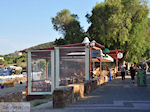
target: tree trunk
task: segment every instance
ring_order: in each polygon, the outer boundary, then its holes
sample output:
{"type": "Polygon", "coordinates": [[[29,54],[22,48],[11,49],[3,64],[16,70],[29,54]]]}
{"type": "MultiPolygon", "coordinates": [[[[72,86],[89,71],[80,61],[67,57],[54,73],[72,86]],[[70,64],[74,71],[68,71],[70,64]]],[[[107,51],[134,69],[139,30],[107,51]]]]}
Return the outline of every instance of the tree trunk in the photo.
{"type": "Polygon", "coordinates": [[[120,59],[120,62],[122,65],[124,60],[125,62],[125,59],[128,53],[128,51],[124,51],[123,53],[123,57],[124,58],[120,59]]]}

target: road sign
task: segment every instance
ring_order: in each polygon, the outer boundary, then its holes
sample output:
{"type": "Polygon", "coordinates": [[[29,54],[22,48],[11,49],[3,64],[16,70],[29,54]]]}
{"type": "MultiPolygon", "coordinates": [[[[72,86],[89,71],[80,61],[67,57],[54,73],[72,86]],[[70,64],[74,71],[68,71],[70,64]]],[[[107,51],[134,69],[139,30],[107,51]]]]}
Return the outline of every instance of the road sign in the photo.
{"type": "Polygon", "coordinates": [[[117,54],[117,58],[119,59],[123,58],[123,52],[122,54],[121,52],[117,54]]]}

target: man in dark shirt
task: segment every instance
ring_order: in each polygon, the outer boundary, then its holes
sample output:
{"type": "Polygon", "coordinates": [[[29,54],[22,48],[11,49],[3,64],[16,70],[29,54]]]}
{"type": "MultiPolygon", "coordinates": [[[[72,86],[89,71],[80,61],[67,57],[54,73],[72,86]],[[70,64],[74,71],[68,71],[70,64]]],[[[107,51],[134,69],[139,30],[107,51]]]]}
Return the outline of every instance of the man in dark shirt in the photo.
{"type": "Polygon", "coordinates": [[[132,83],[134,83],[134,79],[136,71],[136,68],[134,64],[132,64],[131,68],[130,66],[130,71],[131,79],[132,83]]]}

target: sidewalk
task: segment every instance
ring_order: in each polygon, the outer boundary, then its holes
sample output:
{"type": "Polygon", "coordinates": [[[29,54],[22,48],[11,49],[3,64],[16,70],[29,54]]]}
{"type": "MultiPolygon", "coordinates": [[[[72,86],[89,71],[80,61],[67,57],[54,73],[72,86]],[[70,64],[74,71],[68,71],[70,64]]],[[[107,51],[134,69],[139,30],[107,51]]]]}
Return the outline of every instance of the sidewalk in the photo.
{"type": "Polygon", "coordinates": [[[41,112],[39,111],[46,112],[79,112],[77,111],[84,112],[107,112],[150,112],[150,73],[147,77],[147,83],[148,83],[147,87],[137,87],[136,83],[134,84],[133,85],[130,81],[130,76],[126,76],[126,78],[125,82],[122,82],[121,78],[119,77],[111,82],[112,83],[108,83],[100,87],[94,91],[89,95],[77,102],[63,109],[52,109],[52,102],[38,106],[31,109],[31,112],[41,112]]]}

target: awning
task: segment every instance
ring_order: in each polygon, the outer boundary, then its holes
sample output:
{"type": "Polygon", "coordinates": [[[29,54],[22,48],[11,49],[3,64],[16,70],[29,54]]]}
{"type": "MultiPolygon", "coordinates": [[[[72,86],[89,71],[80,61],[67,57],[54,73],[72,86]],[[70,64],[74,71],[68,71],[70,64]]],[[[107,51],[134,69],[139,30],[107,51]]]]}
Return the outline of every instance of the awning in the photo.
{"type": "Polygon", "coordinates": [[[107,55],[103,57],[102,55],[102,62],[114,62],[114,59],[110,56],[106,54],[107,55]]]}
{"type": "Polygon", "coordinates": [[[114,59],[110,56],[107,54],[106,55],[102,53],[101,58],[102,62],[114,62],[114,59]]]}
{"type": "MultiPolygon", "coordinates": [[[[107,54],[106,55],[102,53],[101,55],[101,62],[114,62],[114,59],[110,56],[107,54]]],[[[97,57],[97,59],[91,59],[96,62],[99,60],[100,60],[100,57],[97,57]]]]}

